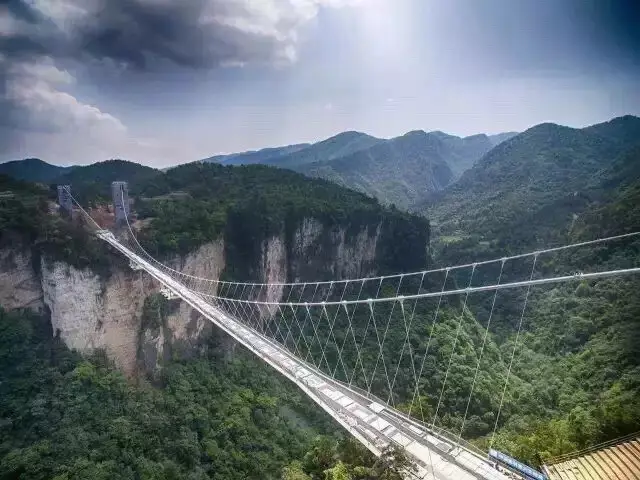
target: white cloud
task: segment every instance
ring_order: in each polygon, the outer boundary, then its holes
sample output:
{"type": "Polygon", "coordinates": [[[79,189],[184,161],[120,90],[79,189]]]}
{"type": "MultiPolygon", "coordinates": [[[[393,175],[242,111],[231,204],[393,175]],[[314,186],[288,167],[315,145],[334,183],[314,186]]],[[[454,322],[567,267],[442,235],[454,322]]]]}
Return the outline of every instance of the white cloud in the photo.
{"type": "Polygon", "coordinates": [[[118,118],[78,98],[75,75],[59,66],[63,64],[82,69],[98,61],[108,70],[130,68],[148,70],[171,63],[179,66],[208,68],[290,64],[297,59],[301,29],[315,18],[323,7],[335,8],[356,4],[359,0],[24,0],[23,4],[33,9],[20,18],[0,14],[0,36],[11,49],[0,54],[0,103],[0,160],[37,156],[49,161],[64,163],[86,163],[117,157],[158,164],[175,162],[200,156],[193,145],[193,140],[180,142],[165,138],[140,138],[118,118]]]}
{"type": "Polygon", "coordinates": [[[68,92],[63,90],[75,84],[75,79],[68,71],[57,68],[50,58],[45,58],[32,62],[15,62],[6,69],[5,77],[6,88],[3,103],[7,108],[9,117],[4,120],[0,135],[3,140],[0,147],[3,156],[39,155],[48,158],[47,153],[56,155],[56,151],[63,151],[66,157],[76,148],[85,154],[92,148],[83,148],[83,144],[87,146],[92,146],[96,152],[102,155],[130,142],[127,136],[127,129],[120,120],[92,105],[84,103],[68,92]]]}
{"type": "Polygon", "coordinates": [[[69,72],[57,68],[51,59],[46,58],[32,63],[15,63],[9,68],[6,89],[6,98],[12,104],[12,108],[20,113],[19,117],[23,122],[17,126],[22,128],[58,132],[63,132],[69,130],[94,134],[123,134],[127,130],[118,119],[94,106],[82,103],[72,95],[60,89],[75,83],[75,79],[69,72]]]}

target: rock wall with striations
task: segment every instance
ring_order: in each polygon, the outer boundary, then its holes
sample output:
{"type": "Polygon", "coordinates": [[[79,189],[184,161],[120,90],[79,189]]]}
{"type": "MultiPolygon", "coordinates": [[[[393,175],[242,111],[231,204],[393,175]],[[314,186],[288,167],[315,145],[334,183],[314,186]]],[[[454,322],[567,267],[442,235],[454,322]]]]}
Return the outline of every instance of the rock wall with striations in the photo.
{"type": "MultiPolygon", "coordinates": [[[[160,285],[142,272],[113,266],[109,276],[101,276],[89,269],[78,269],[68,264],[43,257],[34,262],[29,250],[11,246],[0,248],[0,305],[8,309],[18,308],[49,309],[53,331],[61,337],[69,347],[87,354],[101,348],[127,375],[134,375],[140,367],[147,371],[153,371],[161,367],[166,358],[188,356],[200,351],[206,338],[215,330],[210,322],[179,300],[173,300],[160,322],[151,324],[142,321],[145,299],[159,292],[160,285]]],[[[273,284],[292,281],[366,276],[375,273],[381,226],[364,226],[359,229],[330,228],[313,218],[306,218],[292,231],[268,237],[258,250],[259,258],[250,259],[260,281],[273,284]]],[[[187,274],[217,280],[227,268],[227,249],[222,238],[203,245],[187,255],[168,260],[172,267],[187,274]]],[[[271,285],[253,297],[275,302],[282,298],[284,289],[279,285],[271,285]]],[[[232,355],[235,344],[220,332],[220,343],[227,354],[232,355]]],[[[210,292],[216,294],[216,283],[212,281],[210,292]]]]}

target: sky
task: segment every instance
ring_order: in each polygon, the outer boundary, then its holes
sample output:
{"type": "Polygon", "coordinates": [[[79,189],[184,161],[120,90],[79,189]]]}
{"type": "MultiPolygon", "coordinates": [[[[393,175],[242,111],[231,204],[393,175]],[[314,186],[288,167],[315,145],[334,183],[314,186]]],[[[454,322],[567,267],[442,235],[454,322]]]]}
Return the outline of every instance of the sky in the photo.
{"type": "Polygon", "coordinates": [[[90,0],[6,0],[0,3],[0,162],[35,156],[55,165],[86,164],[118,157],[161,168],[218,154],[322,140],[341,131],[356,130],[386,139],[413,130],[439,130],[458,135],[522,131],[543,121],[581,127],[627,114],[640,115],[640,2],[630,0],[90,0]]]}

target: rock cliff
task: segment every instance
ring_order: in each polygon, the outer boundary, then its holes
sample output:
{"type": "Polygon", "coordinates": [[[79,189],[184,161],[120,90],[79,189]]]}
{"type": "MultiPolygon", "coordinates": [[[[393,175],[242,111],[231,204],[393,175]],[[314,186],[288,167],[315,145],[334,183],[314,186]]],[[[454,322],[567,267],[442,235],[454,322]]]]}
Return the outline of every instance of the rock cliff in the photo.
{"type": "Polygon", "coordinates": [[[7,309],[24,308],[40,310],[44,307],[42,290],[40,278],[33,267],[33,258],[30,249],[16,238],[11,246],[0,247],[0,305],[7,309]]]}
{"type": "MultiPolygon", "coordinates": [[[[141,366],[146,371],[158,369],[166,359],[172,356],[188,356],[202,348],[203,341],[213,329],[209,322],[179,300],[173,300],[158,322],[143,321],[144,300],[158,293],[160,285],[142,272],[112,266],[109,276],[100,275],[89,269],[78,269],[68,264],[43,256],[34,260],[29,249],[13,245],[0,249],[0,304],[7,309],[20,308],[49,309],[53,330],[70,347],[86,354],[101,348],[127,375],[134,375],[141,366]]],[[[260,258],[250,260],[259,273],[259,281],[269,283],[316,279],[320,276],[338,278],[366,275],[374,272],[380,228],[367,227],[351,232],[341,229],[329,229],[316,219],[306,218],[289,234],[283,233],[264,239],[259,252],[260,258]]],[[[172,267],[187,274],[218,280],[227,266],[227,250],[222,238],[202,246],[185,256],[169,260],[172,267]]],[[[283,286],[273,285],[259,293],[262,300],[276,301],[283,296],[283,286]]],[[[221,338],[227,353],[233,352],[233,343],[221,338]]],[[[210,291],[216,293],[215,282],[210,291]]]]}

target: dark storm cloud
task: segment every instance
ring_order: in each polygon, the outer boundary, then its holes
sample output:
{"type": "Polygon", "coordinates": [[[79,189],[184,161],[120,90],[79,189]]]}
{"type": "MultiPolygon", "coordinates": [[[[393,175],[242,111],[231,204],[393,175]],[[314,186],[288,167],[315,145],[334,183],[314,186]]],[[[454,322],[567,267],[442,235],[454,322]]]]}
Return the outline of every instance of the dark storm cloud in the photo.
{"type": "Polygon", "coordinates": [[[287,0],[275,3],[244,0],[67,0],[46,5],[45,0],[33,7],[22,0],[11,0],[9,11],[14,23],[8,33],[0,37],[0,46],[7,56],[46,55],[82,60],[110,60],[142,71],[165,61],[179,66],[207,68],[230,64],[287,62],[293,59],[297,28],[304,22],[315,15],[322,0],[307,2],[287,0]]]}
{"type": "Polygon", "coordinates": [[[124,68],[140,72],[161,72],[170,67],[213,68],[226,65],[287,63],[294,60],[298,28],[317,14],[319,6],[326,2],[336,6],[343,0],[283,0],[276,2],[258,2],[247,0],[10,0],[0,13],[0,151],[6,151],[32,134],[49,135],[84,128],[102,138],[122,138],[127,129],[119,120],[96,107],[79,101],[72,93],[76,74],[99,64],[107,68],[124,68]]]}
{"type": "Polygon", "coordinates": [[[42,15],[29,4],[21,0],[9,0],[7,3],[7,9],[12,15],[16,19],[25,21],[29,23],[39,23],[42,19],[42,15]]]}
{"type": "MultiPolygon", "coordinates": [[[[246,33],[240,36],[234,29],[222,24],[202,25],[200,20],[211,3],[202,0],[183,2],[143,2],[135,0],[111,0],[103,5],[97,18],[85,24],[78,32],[77,42],[81,45],[84,52],[95,58],[115,60],[140,69],[146,68],[151,60],[163,59],[182,66],[196,67],[213,66],[234,60],[241,61],[251,60],[253,56],[250,45],[269,38],[262,38],[246,33]]],[[[261,50],[267,50],[269,46],[264,46],[261,50]]]]}

